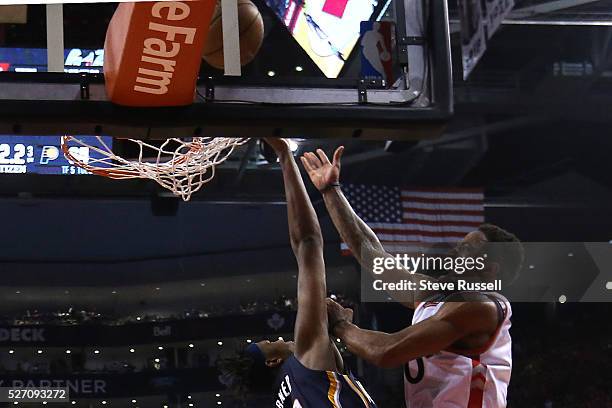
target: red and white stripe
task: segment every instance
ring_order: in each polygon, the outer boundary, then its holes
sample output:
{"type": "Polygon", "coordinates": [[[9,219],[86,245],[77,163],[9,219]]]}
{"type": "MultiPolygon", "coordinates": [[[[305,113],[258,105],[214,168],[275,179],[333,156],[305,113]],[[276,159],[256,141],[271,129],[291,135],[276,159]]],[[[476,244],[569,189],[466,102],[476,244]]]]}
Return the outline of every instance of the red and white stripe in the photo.
{"type": "MultiPolygon", "coordinates": [[[[432,246],[444,244],[453,244],[459,241],[468,233],[478,228],[484,221],[484,195],[482,189],[468,189],[453,188],[449,189],[402,189],[401,194],[403,213],[403,223],[373,223],[369,224],[389,253],[414,253],[426,250],[431,251],[432,246]]],[[[348,253],[348,247],[343,243],[341,248],[344,253],[348,253]]]]}

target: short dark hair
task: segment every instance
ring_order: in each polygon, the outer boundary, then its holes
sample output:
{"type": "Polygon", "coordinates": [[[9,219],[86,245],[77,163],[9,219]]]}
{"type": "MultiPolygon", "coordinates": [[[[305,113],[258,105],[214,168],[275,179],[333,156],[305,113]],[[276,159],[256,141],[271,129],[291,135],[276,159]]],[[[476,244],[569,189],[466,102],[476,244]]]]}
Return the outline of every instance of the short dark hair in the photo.
{"type": "Polygon", "coordinates": [[[496,243],[506,243],[502,246],[494,246],[490,252],[490,259],[500,264],[501,274],[507,278],[510,283],[516,280],[522,268],[525,256],[524,248],[517,236],[498,226],[493,224],[486,223],[479,226],[478,230],[484,234],[489,242],[496,243]]]}
{"type": "Polygon", "coordinates": [[[268,367],[264,364],[258,363],[249,355],[243,352],[239,352],[235,356],[219,359],[216,365],[220,373],[220,378],[234,396],[238,398],[246,398],[248,395],[261,392],[268,392],[273,390],[278,374],[278,369],[268,367]]]}

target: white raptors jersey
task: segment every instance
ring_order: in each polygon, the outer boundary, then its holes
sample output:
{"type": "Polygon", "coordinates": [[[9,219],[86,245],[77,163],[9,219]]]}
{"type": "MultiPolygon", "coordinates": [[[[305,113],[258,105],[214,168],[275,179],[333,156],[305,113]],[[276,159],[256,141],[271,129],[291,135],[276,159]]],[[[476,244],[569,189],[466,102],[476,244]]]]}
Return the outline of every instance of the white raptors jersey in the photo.
{"type": "MultiPolygon", "coordinates": [[[[410,361],[404,368],[405,395],[407,408],[501,408],[506,407],[507,388],[510,380],[512,365],[510,327],[511,308],[509,302],[499,294],[488,295],[496,303],[499,313],[499,325],[496,333],[485,349],[474,351],[473,355],[468,356],[445,351],[429,356],[410,361]]],[[[420,303],[415,311],[412,323],[416,324],[436,314],[444,304],[443,300],[420,303]]]]}

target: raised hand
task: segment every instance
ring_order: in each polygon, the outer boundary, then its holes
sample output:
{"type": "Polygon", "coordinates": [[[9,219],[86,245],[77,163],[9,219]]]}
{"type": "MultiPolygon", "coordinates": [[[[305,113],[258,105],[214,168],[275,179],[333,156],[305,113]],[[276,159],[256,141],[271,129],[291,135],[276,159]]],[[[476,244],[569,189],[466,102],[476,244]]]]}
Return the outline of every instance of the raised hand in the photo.
{"type": "Polygon", "coordinates": [[[284,138],[266,137],[268,138],[263,138],[263,139],[269,146],[273,148],[273,149],[279,157],[283,154],[284,154],[290,151],[289,145],[287,141],[288,140],[282,139],[284,138]]]}
{"type": "Polygon", "coordinates": [[[339,182],[341,162],[341,157],[344,150],[344,146],[338,147],[334,153],[332,162],[331,163],[323,150],[319,149],[316,150],[316,155],[310,151],[306,153],[300,158],[312,182],[319,191],[325,191],[329,186],[339,182]]]}

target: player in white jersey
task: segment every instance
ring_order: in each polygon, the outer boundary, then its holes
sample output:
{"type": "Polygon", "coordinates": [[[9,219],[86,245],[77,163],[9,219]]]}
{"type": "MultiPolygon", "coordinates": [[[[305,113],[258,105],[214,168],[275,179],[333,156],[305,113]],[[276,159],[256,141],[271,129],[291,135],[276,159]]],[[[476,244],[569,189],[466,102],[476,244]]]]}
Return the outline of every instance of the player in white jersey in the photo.
{"type": "MultiPolygon", "coordinates": [[[[402,304],[415,309],[412,326],[391,334],[361,329],[352,323],[352,310],[344,308],[328,299],[328,309],[330,326],[334,334],[343,340],[353,353],[380,367],[404,366],[406,403],[409,408],[497,408],[506,406],[506,397],[512,366],[510,328],[511,311],[509,302],[499,294],[492,293],[448,291],[444,292],[411,290],[393,294],[402,304]]],[[[475,258],[488,254],[483,268],[460,275],[452,272],[437,279],[417,273],[409,273],[403,269],[385,270],[387,280],[397,282],[403,280],[417,283],[424,279],[430,282],[441,283],[457,282],[459,278],[490,282],[500,279],[508,283],[516,278],[524,257],[522,244],[514,235],[494,225],[484,224],[468,234],[451,253],[454,257],[475,258]],[[495,247],[492,242],[505,244],[495,247]]],[[[384,249],[374,233],[355,213],[341,191],[339,183],[341,148],[338,148],[331,163],[323,151],[305,154],[301,159],[314,185],[322,192],[326,206],[337,229],[355,257],[366,270],[372,271],[372,260],[378,258],[393,258],[384,249]]]]}
{"type": "MultiPolygon", "coordinates": [[[[498,312],[498,328],[487,344],[478,349],[471,350],[449,347],[435,354],[416,358],[404,366],[405,395],[408,408],[417,407],[505,407],[507,391],[512,366],[510,328],[511,309],[509,303],[499,295],[489,294],[491,300],[496,305],[498,312]]],[[[445,300],[443,295],[436,299],[420,303],[415,311],[412,322],[413,326],[432,318],[445,306],[445,300]]]]}

